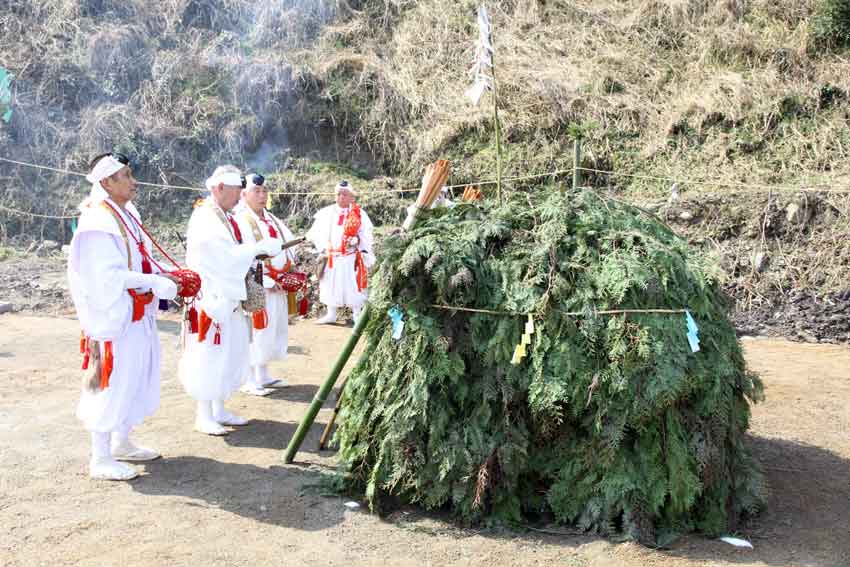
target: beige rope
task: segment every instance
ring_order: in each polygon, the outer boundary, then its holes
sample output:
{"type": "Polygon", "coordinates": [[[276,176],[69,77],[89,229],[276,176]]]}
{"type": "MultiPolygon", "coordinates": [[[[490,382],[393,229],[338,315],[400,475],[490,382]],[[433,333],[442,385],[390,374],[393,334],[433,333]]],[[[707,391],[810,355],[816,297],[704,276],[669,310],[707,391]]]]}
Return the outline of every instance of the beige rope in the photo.
{"type": "MultiPolygon", "coordinates": [[[[559,313],[569,316],[584,316],[603,315],[626,314],[681,314],[686,313],[686,309],[623,309],[621,310],[609,310],[593,311],[589,313],[584,311],[564,312],[559,313]]],[[[431,307],[447,310],[489,314],[498,315],[521,316],[526,316],[531,313],[518,313],[483,309],[431,304],[431,307]]]]}

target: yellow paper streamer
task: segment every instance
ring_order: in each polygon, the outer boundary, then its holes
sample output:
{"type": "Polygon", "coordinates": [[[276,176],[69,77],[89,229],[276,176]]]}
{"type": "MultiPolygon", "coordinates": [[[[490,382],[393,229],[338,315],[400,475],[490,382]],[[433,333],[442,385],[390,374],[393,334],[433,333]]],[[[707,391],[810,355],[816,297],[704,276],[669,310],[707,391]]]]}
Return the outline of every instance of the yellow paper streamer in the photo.
{"type": "Polygon", "coordinates": [[[514,353],[510,363],[513,365],[517,365],[521,363],[522,358],[519,353],[520,353],[520,345],[516,345],[514,353]]]}

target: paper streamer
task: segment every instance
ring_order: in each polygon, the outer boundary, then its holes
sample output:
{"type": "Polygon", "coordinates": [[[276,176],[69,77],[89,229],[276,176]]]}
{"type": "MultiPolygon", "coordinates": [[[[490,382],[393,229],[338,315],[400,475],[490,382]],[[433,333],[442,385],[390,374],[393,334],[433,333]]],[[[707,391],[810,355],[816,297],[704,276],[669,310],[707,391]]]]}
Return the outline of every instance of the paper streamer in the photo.
{"type": "Polygon", "coordinates": [[[400,340],[402,336],[405,324],[403,320],[404,313],[398,306],[394,306],[387,312],[392,322],[393,331],[391,336],[395,340],[400,340]]]}
{"type": "Polygon", "coordinates": [[[689,345],[693,353],[700,351],[700,341],[698,336],[699,330],[695,321],[690,312],[691,311],[686,310],[687,339],[688,339],[689,345]]]}
{"type": "Polygon", "coordinates": [[[526,345],[527,346],[531,344],[531,337],[534,332],[534,322],[531,314],[529,314],[528,319],[525,325],[524,332],[521,338],[520,343],[516,345],[513,356],[511,360],[512,365],[519,365],[527,355],[526,345]]]}
{"type": "Polygon", "coordinates": [[[473,79],[473,84],[464,94],[477,107],[484,93],[493,88],[492,65],[494,50],[492,43],[492,34],[490,20],[485,6],[481,5],[478,10],[477,20],[479,31],[479,37],[475,46],[475,57],[473,66],[469,73],[473,79]]]}
{"type": "Polygon", "coordinates": [[[0,67],[0,111],[4,108],[6,109],[0,118],[6,123],[10,122],[12,116],[11,99],[12,101],[11,88],[11,83],[12,75],[4,68],[0,67]]]}

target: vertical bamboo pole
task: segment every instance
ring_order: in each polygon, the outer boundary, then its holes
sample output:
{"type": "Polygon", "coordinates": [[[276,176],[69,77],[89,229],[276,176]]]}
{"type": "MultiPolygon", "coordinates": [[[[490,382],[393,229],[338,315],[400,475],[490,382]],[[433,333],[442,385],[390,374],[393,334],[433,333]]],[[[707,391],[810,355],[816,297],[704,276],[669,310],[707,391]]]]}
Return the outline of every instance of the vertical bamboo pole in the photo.
{"type": "Polygon", "coordinates": [[[574,140],[574,153],[573,176],[573,191],[577,191],[581,184],[581,176],[579,167],[581,163],[581,139],[578,135],[574,140]]]}
{"type": "MultiPolygon", "coordinates": [[[[371,304],[367,302],[364,307],[350,337],[334,365],[328,377],[314,397],[305,415],[288,445],[284,457],[285,463],[293,463],[296,454],[322,406],[326,400],[341,372],[351,355],[365,328],[371,316],[371,304]]],[[[417,220],[415,216],[411,221],[408,230],[412,229],[417,220]]],[[[341,388],[340,397],[344,393],[341,388]]]]}
{"type": "Polygon", "coordinates": [[[326,380],[315,395],[308,409],[307,413],[302,420],[287,447],[284,458],[285,463],[293,463],[296,454],[314,421],[316,416],[322,407],[340,374],[351,355],[371,315],[371,305],[366,303],[358,319],[353,332],[344,347],[326,380]]]}
{"type": "Polygon", "coordinates": [[[496,147],[497,169],[497,195],[500,204],[503,204],[502,183],[502,159],[500,125],[498,110],[498,101],[494,53],[493,55],[493,65],[492,69],[493,81],[494,124],[496,147]]]}

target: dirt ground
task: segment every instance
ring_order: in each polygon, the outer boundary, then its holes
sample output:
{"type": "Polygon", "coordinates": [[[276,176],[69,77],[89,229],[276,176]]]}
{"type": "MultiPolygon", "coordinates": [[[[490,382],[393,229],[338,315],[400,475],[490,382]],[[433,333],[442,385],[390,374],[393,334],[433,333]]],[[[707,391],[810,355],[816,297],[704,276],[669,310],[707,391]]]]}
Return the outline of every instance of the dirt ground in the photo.
{"type": "Polygon", "coordinates": [[[79,387],[78,326],[73,317],[41,317],[10,314],[0,316],[0,565],[11,567],[37,565],[125,566],[390,565],[471,565],[651,566],[674,567],[734,565],[767,566],[850,566],[850,350],[842,346],[791,343],[779,340],[746,340],[747,361],[765,380],[767,401],[754,408],[752,443],[765,469],[771,489],[769,509],[737,535],[749,539],[756,549],[744,550],[696,536],[683,537],[668,550],[650,550],[631,543],[617,543],[586,535],[459,528],[442,516],[406,508],[382,520],[364,509],[348,510],[342,497],[325,495],[319,484],[323,473],[334,465],[334,452],[316,452],[317,440],[331,412],[324,408],[293,465],[282,464],[282,451],[350,331],[347,327],[319,327],[309,320],[291,328],[290,358],[271,369],[293,384],[264,399],[237,394],[228,406],[254,421],[221,439],[193,432],[193,405],[176,380],[176,320],[160,321],[164,360],[161,410],[136,431],[136,439],[163,452],[164,458],[138,467],[145,472],[131,483],[97,482],[87,479],[88,438],[73,415],[79,387]]]}

